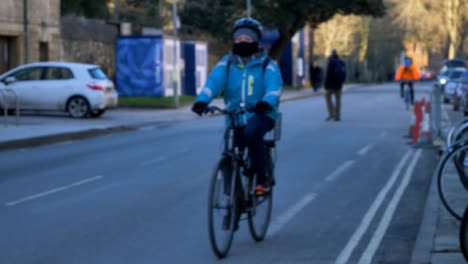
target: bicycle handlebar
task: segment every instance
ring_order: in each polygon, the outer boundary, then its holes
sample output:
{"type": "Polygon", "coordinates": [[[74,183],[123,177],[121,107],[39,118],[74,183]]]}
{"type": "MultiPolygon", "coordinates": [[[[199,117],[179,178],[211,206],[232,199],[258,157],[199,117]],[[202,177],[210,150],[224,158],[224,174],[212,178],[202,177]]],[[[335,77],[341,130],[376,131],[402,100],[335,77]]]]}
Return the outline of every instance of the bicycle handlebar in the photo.
{"type": "Polygon", "coordinates": [[[254,110],[254,109],[248,106],[241,106],[240,109],[237,109],[229,111],[225,109],[222,109],[216,106],[207,106],[205,110],[205,113],[211,113],[218,112],[224,115],[228,115],[232,117],[238,114],[242,114],[246,112],[253,112],[254,110]]]}

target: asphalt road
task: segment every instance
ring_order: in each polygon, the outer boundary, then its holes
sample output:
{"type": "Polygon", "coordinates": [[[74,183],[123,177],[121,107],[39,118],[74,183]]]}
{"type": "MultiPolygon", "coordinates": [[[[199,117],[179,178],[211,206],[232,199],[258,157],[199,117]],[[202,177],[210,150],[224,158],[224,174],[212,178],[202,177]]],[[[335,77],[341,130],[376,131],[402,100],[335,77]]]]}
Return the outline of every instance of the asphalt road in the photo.
{"type": "MultiPolygon", "coordinates": [[[[145,129],[82,140],[0,153],[0,263],[114,263],[218,263],[209,246],[207,226],[207,199],[209,178],[220,154],[224,120],[220,117],[206,117],[163,128],[145,129]]],[[[283,119],[283,138],[278,144],[278,154],[273,214],[268,237],[262,243],[254,243],[248,233],[247,222],[242,222],[225,263],[409,263],[419,228],[435,158],[433,149],[412,149],[403,137],[407,132],[411,117],[399,97],[397,85],[381,85],[344,93],[342,122],[325,122],[326,113],[323,96],[281,104],[283,119]]],[[[418,97],[425,95],[429,86],[418,85],[418,97]]]]}

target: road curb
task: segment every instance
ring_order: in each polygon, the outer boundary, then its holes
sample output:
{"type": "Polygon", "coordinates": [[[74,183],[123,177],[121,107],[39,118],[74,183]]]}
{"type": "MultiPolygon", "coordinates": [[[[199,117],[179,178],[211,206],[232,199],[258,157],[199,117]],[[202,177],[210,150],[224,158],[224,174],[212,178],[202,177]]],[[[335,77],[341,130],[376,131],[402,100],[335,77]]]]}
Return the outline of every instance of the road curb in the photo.
{"type": "Polygon", "coordinates": [[[433,246],[437,225],[439,202],[436,183],[436,176],[435,172],[431,178],[431,183],[428,196],[426,200],[423,217],[423,220],[419,230],[418,235],[413,251],[410,264],[427,264],[431,263],[431,250],[433,246]]]}
{"type": "MultiPolygon", "coordinates": [[[[304,99],[316,97],[323,96],[325,95],[325,91],[321,91],[311,94],[303,95],[291,97],[292,98],[287,98],[279,101],[282,102],[280,103],[286,102],[304,99]]],[[[361,85],[356,85],[356,87],[352,87],[347,89],[343,89],[343,92],[346,92],[355,90],[368,87],[368,86],[372,86],[372,84],[359,84],[361,85]]]]}
{"type": "Polygon", "coordinates": [[[103,129],[91,129],[83,131],[75,132],[62,133],[51,135],[36,137],[25,139],[14,140],[0,143],[0,152],[3,151],[21,148],[36,147],[41,145],[50,144],[71,140],[79,140],[97,136],[102,135],[136,130],[136,128],[128,126],[118,126],[116,127],[111,127],[103,129]]]}
{"type": "MultiPolygon", "coordinates": [[[[110,127],[102,129],[92,129],[81,131],[60,133],[52,135],[43,136],[9,141],[4,142],[0,142],[0,152],[10,150],[23,148],[36,147],[41,145],[57,143],[72,140],[80,140],[102,135],[136,130],[141,127],[147,126],[151,126],[154,124],[158,124],[161,122],[153,122],[149,123],[131,125],[110,127]]],[[[315,97],[322,96],[325,94],[324,90],[316,93],[296,96],[294,96],[280,100],[281,103],[305,99],[315,97]]],[[[373,84],[361,84],[343,91],[350,91],[370,86],[373,84]]]]}

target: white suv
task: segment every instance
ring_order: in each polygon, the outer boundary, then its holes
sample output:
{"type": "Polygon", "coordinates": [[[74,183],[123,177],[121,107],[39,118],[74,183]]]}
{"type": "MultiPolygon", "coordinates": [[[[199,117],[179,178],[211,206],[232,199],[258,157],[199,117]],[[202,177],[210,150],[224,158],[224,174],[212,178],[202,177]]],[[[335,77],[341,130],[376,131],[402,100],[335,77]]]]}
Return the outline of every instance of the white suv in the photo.
{"type": "MultiPolygon", "coordinates": [[[[118,96],[114,88],[113,82],[109,80],[102,70],[96,65],[76,63],[54,62],[41,62],[21,66],[0,75],[0,89],[11,89],[19,96],[20,102],[20,109],[31,110],[54,110],[65,111],[75,118],[82,118],[90,115],[94,117],[102,115],[106,109],[116,107],[118,100],[118,96]]],[[[10,99],[7,105],[9,109],[14,109],[14,101],[10,99]]],[[[0,105],[3,110],[3,98],[0,93],[0,105]]]]}

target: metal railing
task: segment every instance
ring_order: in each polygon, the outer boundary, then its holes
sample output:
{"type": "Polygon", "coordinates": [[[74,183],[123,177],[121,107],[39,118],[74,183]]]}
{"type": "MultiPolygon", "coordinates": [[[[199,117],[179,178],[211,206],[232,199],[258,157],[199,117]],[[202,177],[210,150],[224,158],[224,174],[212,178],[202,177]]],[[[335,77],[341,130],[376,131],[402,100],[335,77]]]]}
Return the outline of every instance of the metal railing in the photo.
{"type": "Polygon", "coordinates": [[[434,84],[431,90],[430,98],[431,106],[431,125],[432,137],[433,141],[441,138],[446,136],[442,135],[441,122],[442,103],[441,96],[441,88],[438,84],[434,84]]]}
{"type": "Polygon", "coordinates": [[[4,89],[0,89],[0,94],[1,92],[3,100],[4,116],[4,126],[6,127],[8,126],[8,122],[9,98],[8,93],[13,95],[15,99],[14,101],[15,103],[16,124],[17,127],[19,124],[20,113],[20,109],[19,105],[20,101],[19,95],[13,90],[9,88],[4,89]]]}

